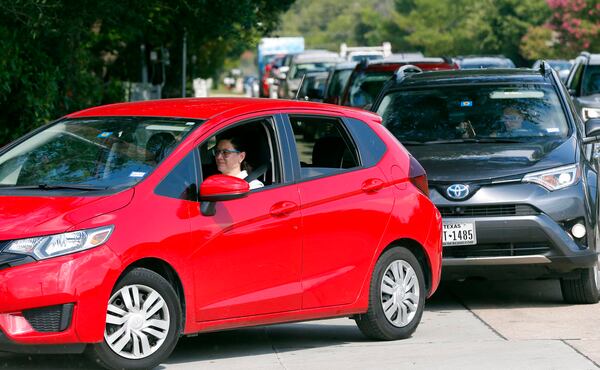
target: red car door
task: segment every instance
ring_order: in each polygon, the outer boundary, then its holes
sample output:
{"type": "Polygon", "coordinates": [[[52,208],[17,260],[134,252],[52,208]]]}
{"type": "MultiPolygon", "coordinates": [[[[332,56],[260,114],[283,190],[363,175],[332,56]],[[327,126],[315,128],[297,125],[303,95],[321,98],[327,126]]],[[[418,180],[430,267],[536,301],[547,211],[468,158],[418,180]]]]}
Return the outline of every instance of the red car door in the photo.
{"type": "MultiPolygon", "coordinates": [[[[283,176],[273,176],[276,180],[263,188],[251,191],[246,198],[217,202],[215,216],[205,216],[197,209],[191,219],[193,240],[195,251],[189,258],[194,267],[195,293],[195,307],[197,320],[202,321],[223,319],[296,310],[301,308],[301,246],[299,200],[298,188],[295,184],[286,185],[283,176]]],[[[255,142],[262,140],[259,136],[275,123],[272,119],[251,122],[257,129],[248,128],[246,135],[255,142]]],[[[280,156],[277,141],[274,137],[266,140],[274,156],[280,156]]],[[[271,158],[272,166],[276,167],[282,161],[271,158]]]]}
{"type": "Polygon", "coordinates": [[[294,129],[298,152],[301,180],[299,184],[303,229],[303,261],[302,282],[304,291],[302,309],[353,303],[356,300],[383,232],[388,221],[394,200],[392,188],[385,187],[385,178],[379,167],[364,168],[360,163],[358,150],[341,120],[321,117],[289,117],[294,129]],[[310,133],[309,140],[304,140],[306,131],[310,133]]]}

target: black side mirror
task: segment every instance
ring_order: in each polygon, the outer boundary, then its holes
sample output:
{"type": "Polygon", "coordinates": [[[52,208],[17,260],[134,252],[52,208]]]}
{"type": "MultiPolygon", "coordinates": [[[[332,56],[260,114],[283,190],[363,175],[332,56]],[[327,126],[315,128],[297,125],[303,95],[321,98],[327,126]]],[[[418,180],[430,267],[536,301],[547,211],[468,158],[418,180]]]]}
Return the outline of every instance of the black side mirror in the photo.
{"type": "Polygon", "coordinates": [[[322,100],[323,98],[323,93],[321,89],[313,88],[308,88],[306,95],[310,100],[322,100]]]}
{"type": "Polygon", "coordinates": [[[600,118],[591,118],[585,122],[585,132],[586,136],[584,139],[584,143],[600,142],[600,118]]]}

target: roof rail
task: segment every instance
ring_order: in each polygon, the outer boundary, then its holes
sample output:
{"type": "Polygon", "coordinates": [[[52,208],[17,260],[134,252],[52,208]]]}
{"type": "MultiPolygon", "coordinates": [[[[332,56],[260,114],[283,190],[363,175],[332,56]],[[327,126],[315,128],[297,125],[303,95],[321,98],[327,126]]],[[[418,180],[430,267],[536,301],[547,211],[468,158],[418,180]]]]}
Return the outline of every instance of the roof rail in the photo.
{"type": "Polygon", "coordinates": [[[586,57],[590,57],[592,55],[587,51],[583,51],[578,55],[586,57]]]}
{"type": "Polygon", "coordinates": [[[398,68],[398,69],[394,74],[394,78],[396,81],[400,81],[406,77],[411,74],[420,73],[422,72],[422,69],[414,65],[408,64],[398,68]]]}

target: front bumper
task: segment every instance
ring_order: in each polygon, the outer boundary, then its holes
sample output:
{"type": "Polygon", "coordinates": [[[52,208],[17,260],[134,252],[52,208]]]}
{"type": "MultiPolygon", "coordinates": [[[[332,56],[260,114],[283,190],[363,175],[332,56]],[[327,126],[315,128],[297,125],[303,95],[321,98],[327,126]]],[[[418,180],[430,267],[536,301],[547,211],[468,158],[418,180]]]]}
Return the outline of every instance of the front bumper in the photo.
{"type": "Polygon", "coordinates": [[[103,337],[107,304],[111,289],[118,275],[120,261],[106,245],[95,249],[42,261],[26,263],[16,266],[3,266],[0,273],[0,351],[19,352],[48,353],[81,350],[83,343],[100,342],[103,337]]]}
{"type": "Polygon", "coordinates": [[[568,189],[549,193],[535,184],[509,184],[480,189],[472,198],[461,202],[447,200],[434,190],[432,198],[442,213],[444,222],[467,221],[475,222],[477,245],[444,246],[443,251],[443,280],[471,277],[491,277],[496,276],[522,278],[553,276],[566,276],[578,269],[593,266],[598,260],[595,244],[594,226],[596,222],[585,202],[584,194],[581,183],[568,189]],[[586,225],[587,233],[583,239],[576,239],[568,231],[569,223],[578,219],[586,225]]]}

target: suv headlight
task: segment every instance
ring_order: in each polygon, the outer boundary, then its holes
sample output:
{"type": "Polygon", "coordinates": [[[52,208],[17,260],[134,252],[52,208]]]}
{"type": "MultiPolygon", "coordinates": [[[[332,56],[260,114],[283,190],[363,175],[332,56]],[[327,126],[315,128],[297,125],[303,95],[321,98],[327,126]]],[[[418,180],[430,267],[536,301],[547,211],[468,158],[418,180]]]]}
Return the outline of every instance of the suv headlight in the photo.
{"type": "Polygon", "coordinates": [[[16,240],[9,243],[3,250],[5,252],[28,255],[38,260],[50,258],[77,252],[100,246],[106,242],[112,233],[114,225],[98,228],[82,230],[53,235],[16,240]]]}
{"type": "Polygon", "coordinates": [[[570,165],[548,170],[531,173],[524,176],[522,180],[524,182],[536,183],[551,191],[562,189],[575,184],[580,179],[581,173],[580,169],[578,165],[570,165]]]}
{"type": "Polygon", "coordinates": [[[584,121],[587,121],[588,119],[595,118],[600,118],[600,109],[594,108],[582,108],[582,116],[584,121]]]}

